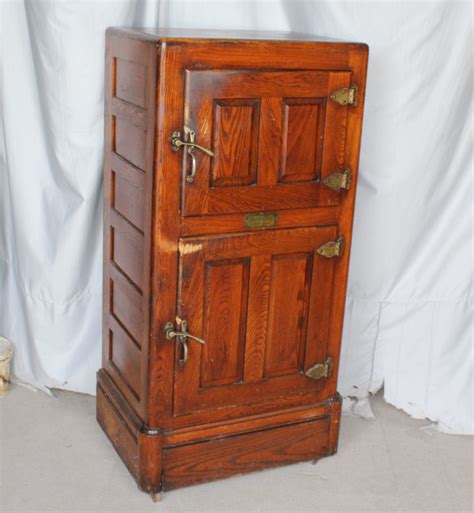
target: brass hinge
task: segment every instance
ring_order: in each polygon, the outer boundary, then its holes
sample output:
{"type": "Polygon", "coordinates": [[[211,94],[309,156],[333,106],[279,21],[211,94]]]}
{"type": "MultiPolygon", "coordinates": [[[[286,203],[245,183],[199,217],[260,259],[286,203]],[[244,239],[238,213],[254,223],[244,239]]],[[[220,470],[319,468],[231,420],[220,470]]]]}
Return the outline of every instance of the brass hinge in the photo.
{"type": "Polygon", "coordinates": [[[317,248],[316,252],[320,255],[326,258],[330,258],[339,257],[343,254],[345,246],[344,236],[340,236],[334,241],[329,241],[323,244],[317,248]]]}
{"type": "Polygon", "coordinates": [[[332,369],[332,360],[329,356],[324,363],[318,363],[313,366],[306,371],[305,375],[311,378],[316,380],[329,377],[332,369]]]}
{"type": "Polygon", "coordinates": [[[359,96],[358,85],[353,85],[352,87],[348,88],[345,87],[337,89],[330,94],[330,99],[339,104],[344,106],[346,105],[355,106],[358,104],[359,96]]]}
{"type": "Polygon", "coordinates": [[[350,189],[352,181],[352,173],[350,167],[341,172],[337,172],[333,173],[324,179],[322,183],[328,187],[334,190],[346,189],[346,190],[350,189]]]}

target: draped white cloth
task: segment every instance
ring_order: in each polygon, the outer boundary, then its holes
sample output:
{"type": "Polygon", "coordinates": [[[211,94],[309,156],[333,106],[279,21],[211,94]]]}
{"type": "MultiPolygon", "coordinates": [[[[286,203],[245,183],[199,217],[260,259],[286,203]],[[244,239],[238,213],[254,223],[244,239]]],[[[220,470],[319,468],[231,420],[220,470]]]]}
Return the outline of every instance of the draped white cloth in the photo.
{"type": "Polygon", "coordinates": [[[118,25],[291,30],[366,42],[370,45],[369,72],[361,160],[339,388],[341,394],[361,399],[385,385],[385,399],[414,416],[433,419],[444,432],[473,433],[473,132],[472,5],[467,2],[380,3],[292,1],[174,1],[0,0],[0,177],[0,334],[15,343],[14,373],[17,379],[40,388],[52,387],[94,393],[95,373],[100,364],[101,330],[101,181],[103,130],[103,64],[105,27],[118,25]]]}

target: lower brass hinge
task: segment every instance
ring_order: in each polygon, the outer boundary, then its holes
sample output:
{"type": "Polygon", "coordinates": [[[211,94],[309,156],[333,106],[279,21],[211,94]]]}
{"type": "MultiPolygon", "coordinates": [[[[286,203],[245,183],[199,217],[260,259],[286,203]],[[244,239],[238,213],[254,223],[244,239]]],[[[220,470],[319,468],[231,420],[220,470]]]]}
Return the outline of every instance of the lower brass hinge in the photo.
{"type": "Polygon", "coordinates": [[[318,363],[313,366],[306,371],[305,375],[311,378],[316,380],[329,377],[332,369],[332,360],[329,356],[324,363],[318,363]]]}
{"type": "Polygon", "coordinates": [[[347,105],[353,106],[357,106],[359,98],[359,93],[357,84],[349,88],[345,87],[337,89],[330,94],[330,99],[339,104],[344,106],[347,105]]]}
{"type": "Polygon", "coordinates": [[[343,255],[345,244],[344,236],[340,235],[335,241],[329,241],[323,244],[317,248],[316,252],[320,255],[326,258],[330,258],[339,257],[343,255]]]}
{"type": "Polygon", "coordinates": [[[345,189],[346,190],[350,189],[352,181],[352,173],[350,168],[347,168],[341,172],[337,172],[333,173],[324,179],[322,183],[333,190],[345,189]]]}

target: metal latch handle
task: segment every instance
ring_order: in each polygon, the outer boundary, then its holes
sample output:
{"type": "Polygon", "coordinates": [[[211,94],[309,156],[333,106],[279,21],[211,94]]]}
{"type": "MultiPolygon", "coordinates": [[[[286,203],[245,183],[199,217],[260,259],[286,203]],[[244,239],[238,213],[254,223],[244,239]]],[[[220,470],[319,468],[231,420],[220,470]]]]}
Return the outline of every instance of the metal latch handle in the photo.
{"type": "Polygon", "coordinates": [[[174,132],[173,136],[171,139],[171,144],[174,151],[177,151],[181,146],[185,146],[199,149],[211,157],[215,156],[214,155],[213,151],[202,146],[194,142],[190,142],[184,141],[180,139],[180,132],[174,132]]]}
{"type": "Polygon", "coordinates": [[[171,146],[173,151],[178,151],[180,147],[187,147],[187,152],[191,159],[191,172],[186,175],[186,181],[193,184],[197,169],[195,149],[199,149],[212,158],[214,156],[214,152],[200,145],[195,142],[195,131],[184,125],[184,132],[185,137],[190,139],[185,141],[181,139],[181,133],[178,129],[172,133],[170,140],[171,146]]]}
{"type": "Polygon", "coordinates": [[[189,332],[185,331],[176,331],[173,326],[172,323],[168,323],[165,327],[165,339],[170,340],[174,337],[179,337],[190,338],[197,341],[198,342],[203,345],[207,342],[200,338],[190,334],[189,332]]]}
{"type": "Polygon", "coordinates": [[[166,323],[164,329],[165,339],[170,340],[176,337],[176,342],[180,344],[183,350],[182,357],[178,361],[179,365],[183,366],[187,363],[188,357],[188,338],[192,339],[203,345],[205,344],[205,340],[190,334],[187,330],[187,320],[182,320],[177,316],[176,321],[178,326],[181,328],[176,330],[172,322],[166,323]]]}

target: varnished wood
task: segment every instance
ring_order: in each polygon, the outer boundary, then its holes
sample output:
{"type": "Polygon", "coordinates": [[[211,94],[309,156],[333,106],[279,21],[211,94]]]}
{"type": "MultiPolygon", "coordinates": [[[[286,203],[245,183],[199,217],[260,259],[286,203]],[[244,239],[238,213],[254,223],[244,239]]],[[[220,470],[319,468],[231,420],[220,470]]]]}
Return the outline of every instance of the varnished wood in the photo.
{"type": "MultiPolygon", "coordinates": [[[[183,217],[180,221],[180,233],[184,236],[225,233],[229,233],[259,230],[245,225],[244,220],[246,214],[242,213],[214,216],[205,216],[183,217]]],[[[301,227],[305,226],[326,225],[332,225],[337,224],[339,216],[339,207],[329,207],[323,209],[317,208],[293,210],[277,210],[278,215],[275,226],[275,228],[301,227]]]]}
{"type": "Polygon", "coordinates": [[[238,435],[221,440],[215,440],[195,445],[189,445],[177,448],[166,449],[164,456],[164,472],[166,476],[166,487],[171,489],[216,479],[220,479],[265,468],[313,459],[320,456],[327,455],[329,451],[329,441],[327,435],[329,427],[329,418],[318,419],[318,420],[302,422],[282,427],[275,427],[267,430],[238,435]]]}
{"type": "Polygon", "coordinates": [[[326,102],[321,98],[284,98],[283,103],[283,123],[282,152],[279,178],[279,182],[300,182],[316,180],[320,178],[324,136],[324,128],[326,117],[326,102]]]}
{"type": "Polygon", "coordinates": [[[337,398],[331,398],[331,400],[318,403],[316,406],[308,407],[297,407],[285,409],[282,413],[268,412],[239,418],[190,427],[181,428],[168,432],[163,432],[165,446],[173,446],[186,445],[192,442],[213,440],[232,435],[262,430],[269,427],[275,427],[315,418],[319,418],[331,416],[333,401],[337,401],[337,398]]]}
{"type": "Polygon", "coordinates": [[[260,114],[260,99],[245,99],[214,100],[213,119],[214,132],[212,135],[214,156],[211,163],[210,187],[221,187],[239,185],[252,185],[256,183],[257,171],[258,129],[260,114]]]}
{"type": "Polygon", "coordinates": [[[301,34],[202,32],[167,29],[109,29],[107,35],[106,68],[104,207],[104,289],[103,366],[98,375],[97,417],[100,423],[142,490],[157,498],[163,490],[296,461],[311,460],[336,452],[341,403],[336,388],[354,206],[368,49],[363,44],[336,42],[301,34]],[[196,149],[197,174],[193,183],[186,180],[192,161],[185,150],[171,151],[170,134],[186,125],[196,131],[196,142],[215,151],[212,158],[196,149]],[[187,320],[189,332],[206,340],[204,347],[188,338],[188,362],[181,367],[182,347],[164,337],[164,325],[177,317],[187,320]],[[328,99],[331,91],[356,83],[361,96],[357,107],[341,106],[328,99]],[[332,191],[321,182],[325,177],[349,167],[354,174],[351,190],[332,191]],[[315,252],[318,246],[343,234],[347,249],[340,258],[326,259],[315,252]],[[332,370],[328,378],[314,380],[304,375],[307,369],[331,357],[332,370]],[[245,221],[250,212],[274,213],[273,226],[255,227],[245,221]]]}
{"type": "MultiPolygon", "coordinates": [[[[201,145],[214,148],[216,154],[213,159],[201,152],[196,152],[197,172],[194,182],[183,187],[182,211],[184,215],[209,214],[278,209],[295,209],[338,204],[340,196],[326,187],[320,180],[342,168],[345,126],[348,107],[335,106],[334,101],[327,105],[327,98],[333,88],[350,85],[350,73],[343,71],[336,72],[320,71],[267,71],[189,70],[185,74],[185,124],[195,130],[201,145]],[[320,167],[323,156],[325,165],[320,167]]],[[[186,174],[190,165],[189,158],[184,158],[182,174],[186,174]]]]}
{"type": "Polygon", "coordinates": [[[123,417],[108,398],[106,393],[101,387],[97,387],[97,415],[98,421],[102,428],[106,433],[132,475],[137,479],[138,471],[137,457],[138,439],[137,434],[132,431],[123,417]]]}
{"type": "Polygon", "coordinates": [[[321,314],[314,309],[319,298],[321,311],[330,310],[332,297],[331,290],[324,296],[317,290],[315,282],[323,282],[327,274],[331,274],[336,261],[316,256],[314,250],[325,241],[335,237],[337,233],[335,227],[313,227],[286,230],[264,230],[252,233],[181,240],[179,245],[180,265],[178,315],[187,320],[189,332],[206,340],[206,346],[191,342],[189,346],[189,362],[185,367],[175,366],[174,413],[178,415],[218,408],[224,416],[231,407],[239,407],[242,415],[245,411],[244,405],[264,403],[297,389],[300,394],[313,392],[321,385],[301,374],[317,362],[310,359],[312,340],[305,336],[307,330],[321,331],[321,326],[312,326],[321,314]],[[264,291],[262,296],[255,298],[256,289],[262,290],[258,275],[255,283],[249,280],[254,256],[269,258],[269,271],[266,276],[268,293],[264,291]],[[249,299],[253,295],[253,300],[260,303],[268,320],[263,334],[259,328],[255,334],[247,324],[249,299]],[[242,370],[255,363],[255,354],[249,347],[261,345],[262,341],[272,341],[266,348],[259,363],[260,380],[247,382],[242,370]],[[216,383],[234,385],[225,387],[207,386],[207,382],[212,382],[212,372],[216,383]],[[243,353],[244,333],[248,350],[243,353]],[[314,298],[310,310],[310,295],[314,298]],[[303,362],[305,351],[308,356],[303,362]]]}
{"type": "Polygon", "coordinates": [[[270,279],[270,290],[268,308],[268,322],[266,339],[272,343],[267,343],[264,367],[264,378],[269,378],[299,373],[304,370],[303,359],[306,347],[306,335],[308,318],[315,313],[308,311],[311,286],[312,269],[314,256],[312,252],[303,252],[296,246],[296,252],[289,254],[282,254],[272,255],[270,279]]]}

